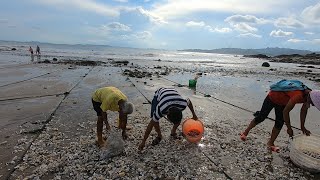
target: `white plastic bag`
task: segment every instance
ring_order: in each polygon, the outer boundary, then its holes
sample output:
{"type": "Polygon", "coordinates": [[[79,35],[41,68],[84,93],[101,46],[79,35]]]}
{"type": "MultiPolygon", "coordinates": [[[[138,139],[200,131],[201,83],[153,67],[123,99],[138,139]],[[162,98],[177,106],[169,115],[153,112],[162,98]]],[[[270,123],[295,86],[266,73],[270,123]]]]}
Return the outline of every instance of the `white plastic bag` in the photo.
{"type": "Polygon", "coordinates": [[[116,130],[112,130],[110,133],[108,139],[107,137],[106,145],[102,148],[100,156],[101,161],[103,159],[112,158],[112,157],[120,155],[120,154],[124,153],[124,142],[122,138],[122,134],[121,132],[116,130]]]}

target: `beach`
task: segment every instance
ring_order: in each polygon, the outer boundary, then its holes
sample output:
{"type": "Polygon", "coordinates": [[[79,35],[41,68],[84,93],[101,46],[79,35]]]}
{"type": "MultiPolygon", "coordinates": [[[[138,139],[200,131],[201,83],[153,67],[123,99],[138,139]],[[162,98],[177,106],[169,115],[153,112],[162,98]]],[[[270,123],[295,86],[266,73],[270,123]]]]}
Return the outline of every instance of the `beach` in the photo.
{"type": "MultiPolygon", "coordinates": [[[[282,79],[299,79],[313,89],[319,89],[319,83],[315,79],[320,72],[319,65],[313,65],[311,76],[308,66],[295,63],[270,62],[271,66],[267,68],[260,65],[267,60],[262,59],[233,57],[233,55],[212,55],[204,53],[189,53],[185,52],[171,53],[130,49],[121,54],[111,50],[106,54],[98,50],[81,50],[68,49],[64,51],[55,47],[50,47],[45,55],[46,48],[42,48],[44,53],[40,58],[36,57],[32,60],[23,47],[15,46],[18,50],[14,52],[7,50],[0,51],[1,122],[0,151],[0,179],[149,179],[318,179],[319,175],[313,174],[296,166],[290,161],[288,139],[285,126],[276,141],[281,153],[271,153],[266,146],[274,122],[267,119],[252,130],[246,142],[240,140],[239,135],[253,118],[253,113],[259,110],[271,84],[282,79]],[[153,130],[142,152],[138,152],[138,146],[141,141],[150,118],[151,101],[154,93],[159,87],[173,87],[183,96],[192,100],[196,113],[205,125],[205,135],[199,144],[191,144],[183,138],[176,140],[170,138],[171,123],[161,118],[160,125],[164,139],[156,146],[151,146],[151,141],[157,136],[153,130]],[[129,137],[125,142],[125,153],[112,158],[100,159],[101,150],[96,146],[96,116],[91,103],[91,95],[94,90],[105,86],[114,86],[120,89],[136,107],[134,113],[128,117],[128,125],[133,128],[127,132],[129,137]],[[196,89],[188,87],[188,81],[199,74],[196,89]],[[139,52],[139,56],[134,53],[139,52]]],[[[320,134],[319,111],[314,107],[309,110],[305,127],[315,134],[320,134]]],[[[295,135],[300,134],[299,105],[291,113],[291,122],[295,135]]],[[[117,113],[107,114],[109,122],[116,131],[117,113]]],[[[183,112],[183,118],[192,117],[191,113],[188,109],[183,112]]],[[[104,136],[108,142],[109,135],[104,129],[104,136]]],[[[274,118],[274,113],[270,112],[270,118],[274,118]]],[[[182,132],[180,126],[177,132],[182,132]]]]}

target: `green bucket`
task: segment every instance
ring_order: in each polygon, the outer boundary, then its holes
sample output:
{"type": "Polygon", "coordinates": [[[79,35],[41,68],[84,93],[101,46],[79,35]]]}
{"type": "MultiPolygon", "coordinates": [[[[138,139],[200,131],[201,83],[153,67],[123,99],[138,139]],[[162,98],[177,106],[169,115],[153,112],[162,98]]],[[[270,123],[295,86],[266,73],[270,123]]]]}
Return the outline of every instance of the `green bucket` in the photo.
{"type": "Polygon", "coordinates": [[[196,87],[197,80],[191,79],[189,81],[189,87],[196,87]]]}

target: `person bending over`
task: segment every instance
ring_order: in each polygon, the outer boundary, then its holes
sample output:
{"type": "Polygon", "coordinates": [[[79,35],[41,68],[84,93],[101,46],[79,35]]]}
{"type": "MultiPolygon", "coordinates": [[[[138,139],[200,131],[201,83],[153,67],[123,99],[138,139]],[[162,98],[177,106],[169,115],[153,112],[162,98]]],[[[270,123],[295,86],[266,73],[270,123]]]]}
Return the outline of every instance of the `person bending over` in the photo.
{"type": "Polygon", "coordinates": [[[157,137],[153,140],[152,145],[156,145],[162,140],[162,136],[161,131],[159,125],[159,120],[166,115],[168,120],[174,124],[171,130],[171,137],[177,138],[176,130],[180,124],[182,117],[182,111],[188,106],[193,115],[193,119],[197,120],[198,118],[195,113],[191,100],[182,98],[176,90],[172,88],[159,88],[155,93],[152,101],[151,108],[151,119],[147,127],[142,141],[138,148],[140,151],[143,150],[146,141],[150,133],[154,127],[157,133],[157,137]]]}
{"type": "Polygon", "coordinates": [[[279,147],[275,146],[274,143],[280,132],[284,123],[286,124],[287,128],[287,132],[291,138],[293,136],[293,132],[290,121],[290,112],[296,104],[302,103],[303,104],[300,111],[300,115],[301,129],[303,134],[310,135],[310,131],[305,128],[305,122],[308,110],[311,105],[315,106],[320,111],[320,91],[318,90],[304,89],[306,90],[282,91],[274,91],[270,90],[263,103],[261,110],[255,113],[255,117],[250,123],[246,129],[240,135],[241,140],[245,141],[250,130],[260,123],[266,119],[270,112],[274,107],[275,111],[275,117],[276,115],[275,124],[271,132],[271,136],[267,144],[271,151],[277,152],[280,150],[279,147]]]}
{"type": "Polygon", "coordinates": [[[105,126],[107,130],[111,129],[107,119],[107,111],[118,111],[119,113],[119,122],[120,120],[119,126],[122,130],[122,135],[123,139],[127,138],[126,130],[127,120],[127,115],[132,113],[134,108],[133,104],[127,101],[127,97],[118,89],[115,87],[104,87],[98,89],[93,92],[92,97],[92,101],[93,107],[96,112],[98,117],[97,124],[97,135],[98,143],[99,147],[102,147],[105,143],[102,137],[103,125],[103,121],[105,124],[105,126]]]}

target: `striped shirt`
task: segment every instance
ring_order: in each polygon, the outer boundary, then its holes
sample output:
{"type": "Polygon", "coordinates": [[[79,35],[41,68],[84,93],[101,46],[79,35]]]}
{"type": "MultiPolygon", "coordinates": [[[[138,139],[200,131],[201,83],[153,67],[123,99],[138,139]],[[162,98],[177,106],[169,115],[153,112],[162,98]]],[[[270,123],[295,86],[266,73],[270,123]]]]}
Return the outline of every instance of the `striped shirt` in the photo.
{"type": "Polygon", "coordinates": [[[154,95],[157,101],[157,104],[154,112],[153,113],[152,118],[155,122],[159,122],[159,121],[163,116],[168,114],[168,110],[172,107],[175,107],[181,110],[181,111],[185,109],[188,105],[189,104],[189,100],[187,100],[181,97],[175,89],[171,88],[159,88],[155,93],[155,95],[154,95]]]}

